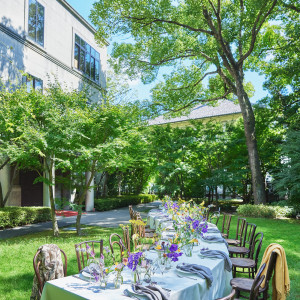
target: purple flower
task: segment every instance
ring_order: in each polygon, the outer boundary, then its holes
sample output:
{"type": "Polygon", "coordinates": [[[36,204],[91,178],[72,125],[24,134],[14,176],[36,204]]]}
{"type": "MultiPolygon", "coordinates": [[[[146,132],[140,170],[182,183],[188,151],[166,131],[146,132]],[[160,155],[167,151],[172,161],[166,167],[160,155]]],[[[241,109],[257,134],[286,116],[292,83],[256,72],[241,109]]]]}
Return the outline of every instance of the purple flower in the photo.
{"type": "Polygon", "coordinates": [[[141,252],[136,252],[138,253],[133,253],[129,255],[128,260],[128,265],[127,263],[128,268],[132,270],[133,271],[135,271],[140,261],[141,256],[142,258],[143,253],[141,252]]]}
{"type": "Polygon", "coordinates": [[[195,231],[199,226],[200,222],[199,220],[195,220],[192,222],[192,226],[195,231]]]}
{"type": "Polygon", "coordinates": [[[178,261],[178,257],[182,256],[182,253],[172,252],[170,253],[168,253],[167,256],[168,258],[172,258],[170,259],[175,262],[178,261]]]}
{"type": "Polygon", "coordinates": [[[169,249],[171,252],[174,252],[178,250],[178,245],[176,244],[172,244],[169,249]]]}
{"type": "Polygon", "coordinates": [[[99,281],[99,276],[97,272],[95,271],[97,270],[93,270],[92,274],[95,279],[96,282],[99,281]]]}

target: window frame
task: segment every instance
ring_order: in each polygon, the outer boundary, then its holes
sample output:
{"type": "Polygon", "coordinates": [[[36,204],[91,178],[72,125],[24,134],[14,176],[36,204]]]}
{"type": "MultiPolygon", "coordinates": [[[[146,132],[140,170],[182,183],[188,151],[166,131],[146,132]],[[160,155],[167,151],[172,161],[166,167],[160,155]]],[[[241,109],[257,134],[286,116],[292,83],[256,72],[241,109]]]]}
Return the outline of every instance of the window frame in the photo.
{"type": "Polygon", "coordinates": [[[45,41],[45,6],[40,3],[39,1],[35,0],[28,0],[28,20],[27,20],[28,32],[27,36],[28,36],[30,40],[34,41],[36,43],[40,46],[44,47],[45,41]],[[30,5],[34,3],[33,2],[35,2],[34,4],[35,8],[35,20],[33,28],[34,28],[34,37],[30,35],[29,30],[30,24],[29,24],[31,19],[30,12],[30,5]],[[40,8],[42,8],[43,14],[42,28],[43,28],[42,36],[42,40],[41,42],[38,38],[38,25],[37,27],[38,21],[38,12],[40,8]]]}
{"type": "Polygon", "coordinates": [[[100,85],[100,67],[101,69],[100,60],[100,53],[89,44],[76,33],[74,33],[74,37],[73,62],[73,67],[78,71],[82,73],[83,75],[99,85],[100,85]],[[86,69],[87,63],[89,61],[89,70],[86,69]],[[98,63],[98,69],[96,66],[98,63]],[[76,53],[77,51],[77,55],[75,55],[76,53]],[[96,71],[98,70],[98,74],[96,71]]]}
{"type": "Polygon", "coordinates": [[[36,91],[41,91],[39,92],[43,93],[43,80],[37,77],[30,74],[28,74],[23,76],[24,80],[24,84],[26,84],[27,91],[28,93],[28,87],[29,89],[28,83],[29,83],[33,82],[32,83],[31,87],[35,90],[36,90],[36,87],[37,81],[41,83],[41,88],[36,91]]]}

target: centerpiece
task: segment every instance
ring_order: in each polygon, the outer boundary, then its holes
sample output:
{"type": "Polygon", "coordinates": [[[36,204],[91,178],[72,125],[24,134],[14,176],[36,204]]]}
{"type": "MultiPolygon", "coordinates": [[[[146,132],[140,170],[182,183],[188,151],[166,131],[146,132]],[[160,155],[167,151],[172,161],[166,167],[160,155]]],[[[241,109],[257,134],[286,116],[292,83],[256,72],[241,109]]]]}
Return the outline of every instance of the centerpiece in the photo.
{"type": "Polygon", "coordinates": [[[145,258],[143,252],[137,252],[135,253],[129,253],[127,267],[132,270],[133,279],[133,283],[139,283],[140,281],[140,275],[141,271],[140,267],[142,263],[142,262],[145,258]]]}

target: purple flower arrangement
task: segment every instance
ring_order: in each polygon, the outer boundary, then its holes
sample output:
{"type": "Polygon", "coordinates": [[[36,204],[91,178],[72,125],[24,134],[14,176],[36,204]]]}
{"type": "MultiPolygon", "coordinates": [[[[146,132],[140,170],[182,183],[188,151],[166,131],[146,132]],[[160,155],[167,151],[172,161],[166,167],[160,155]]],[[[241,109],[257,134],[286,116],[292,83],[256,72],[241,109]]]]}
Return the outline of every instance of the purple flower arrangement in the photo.
{"type": "Polygon", "coordinates": [[[144,256],[143,257],[143,252],[139,252],[135,253],[130,253],[128,257],[127,267],[133,271],[135,271],[138,265],[141,265],[142,261],[144,256]]]}

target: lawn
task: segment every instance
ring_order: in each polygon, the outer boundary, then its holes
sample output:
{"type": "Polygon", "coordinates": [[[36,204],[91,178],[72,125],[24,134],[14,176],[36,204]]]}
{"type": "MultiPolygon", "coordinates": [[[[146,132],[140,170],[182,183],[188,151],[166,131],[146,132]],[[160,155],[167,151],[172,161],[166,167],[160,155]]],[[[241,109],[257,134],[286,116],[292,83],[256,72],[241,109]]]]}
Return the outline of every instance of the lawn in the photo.
{"type": "MultiPolygon", "coordinates": [[[[283,246],[286,253],[289,272],[291,283],[291,291],[289,297],[286,299],[291,300],[300,299],[300,234],[300,222],[296,220],[288,219],[274,219],[252,218],[247,217],[246,219],[248,223],[253,223],[257,225],[256,233],[261,232],[264,234],[264,237],[261,251],[259,257],[259,265],[262,258],[264,252],[268,245],[272,243],[277,243],[283,246]]],[[[234,238],[236,229],[237,221],[237,216],[233,216],[231,223],[230,238],[234,238]]],[[[220,229],[222,224],[219,224],[223,221],[220,219],[218,226],[220,229]]]]}
{"type": "MultiPolygon", "coordinates": [[[[60,237],[56,238],[51,235],[51,231],[3,240],[0,243],[0,299],[30,299],[33,274],[32,259],[39,246],[48,243],[55,243],[66,252],[68,260],[68,275],[75,274],[78,272],[74,244],[78,242],[91,239],[94,240],[104,239],[104,245],[108,245],[108,239],[110,234],[114,232],[120,233],[122,231],[118,228],[86,227],[85,236],[78,237],[75,232],[67,231],[61,231],[60,237]]],[[[269,244],[274,242],[279,243],[285,248],[289,268],[291,283],[291,292],[288,300],[300,299],[300,243],[299,239],[300,225],[300,221],[290,220],[275,220],[256,218],[247,218],[247,221],[254,223],[258,226],[256,230],[264,232],[264,240],[259,262],[265,249],[269,244]]],[[[237,217],[233,217],[230,232],[233,238],[236,226],[237,217]]]]}

